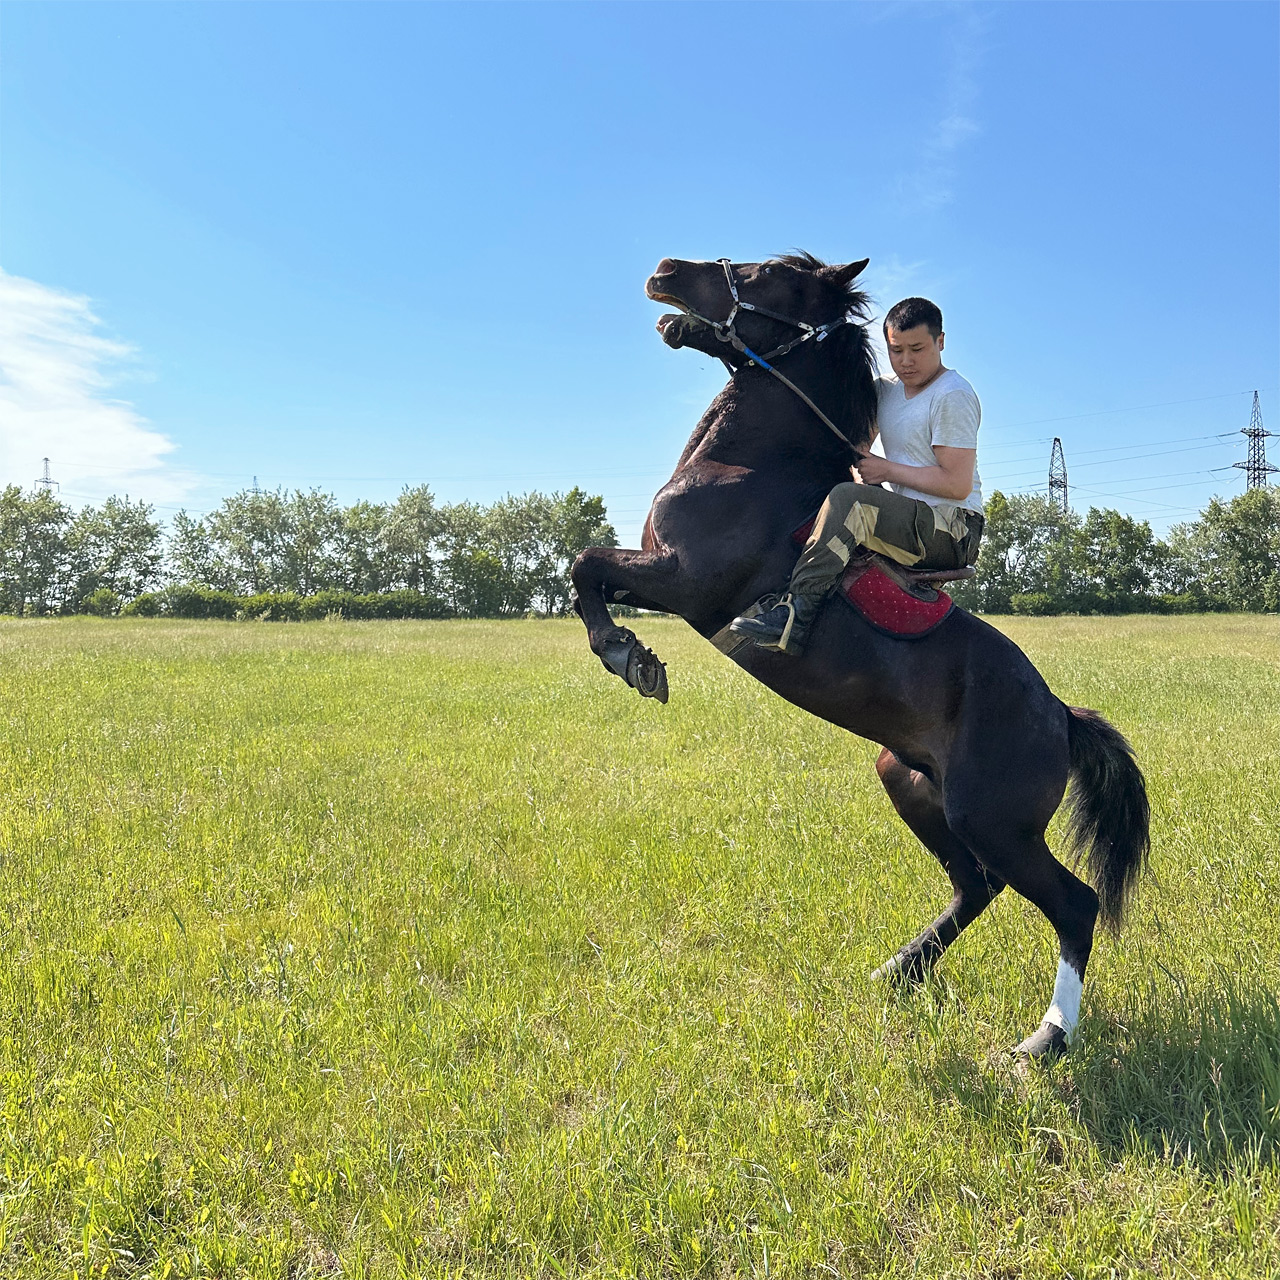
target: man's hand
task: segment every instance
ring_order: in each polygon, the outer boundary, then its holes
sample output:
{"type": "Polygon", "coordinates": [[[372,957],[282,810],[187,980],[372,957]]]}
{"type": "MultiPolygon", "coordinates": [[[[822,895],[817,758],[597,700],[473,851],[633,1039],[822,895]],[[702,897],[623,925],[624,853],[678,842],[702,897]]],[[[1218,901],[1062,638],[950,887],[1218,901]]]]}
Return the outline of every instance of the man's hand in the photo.
{"type": "Polygon", "coordinates": [[[872,454],[862,456],[854,469],[854,473],[859,482],[871,485],[878,485],[891,479],[889,472],[891,465],[885,458],[872,454]]]}
{"type": "Polygon", "coordinates": [[[859,482],[874,485],[886,482],[913,488],[925,493],[954,501],[963,500],[972,490],[976,450],[937,445],[934,450],[939,466],[923,467],[889,461],[877,455],[864,454],[852,472],[859,482]]]}

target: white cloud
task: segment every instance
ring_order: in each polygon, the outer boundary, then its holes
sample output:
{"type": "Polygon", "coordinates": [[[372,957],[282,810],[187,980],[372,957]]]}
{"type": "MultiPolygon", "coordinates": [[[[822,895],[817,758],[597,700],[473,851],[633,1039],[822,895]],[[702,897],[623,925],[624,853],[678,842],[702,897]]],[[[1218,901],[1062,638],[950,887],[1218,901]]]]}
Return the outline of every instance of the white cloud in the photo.
{"type": "Polygon", "coordinates": [[[956,159],[959,149],[981,130],[974,114],[979,89],[977,71],[981,56],[985,22],[980,14],[967,7],[954,10],[955,33],[951,43],[951,60],[942,81],[935,122],[931,132],[917,153],[915,165],[899,179],[899,196],[905,208],[920,211],[934,211],[951,202],[957,169],[956,159]]]}
{"type": "Polygon", "coordinates": [[[133,352],[130,346],[100,334],[101,324],[86,297],[70,294],[0,270],[0,453],[4,481],[29,488],[41,472],[43,457],[49,457],[54,478],[61,483],[64,499],[74,504],[124,493],[153,502],[178,501],[200,484],[198,476],[174,468],[167,459],[177,446],[153,426],[127,401],[111,398],[107,392],[133,352]]]}

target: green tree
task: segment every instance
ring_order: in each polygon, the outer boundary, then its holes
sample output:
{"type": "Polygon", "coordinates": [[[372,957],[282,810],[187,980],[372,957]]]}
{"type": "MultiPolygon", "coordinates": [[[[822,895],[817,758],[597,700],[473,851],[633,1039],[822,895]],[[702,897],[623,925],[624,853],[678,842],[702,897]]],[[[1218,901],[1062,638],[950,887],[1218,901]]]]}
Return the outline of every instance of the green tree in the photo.
{"type": "Polygon", "coordinates": [[[457,612],[470,613],[480,609],[499,616],[521,615],[534,609],[550,615],[567,612],[571,590],[568,573],[576,556],[586,545],[616,546],[616,534],[607,519],[603,499],[576,488],[567,493],[509,495],[486,509],[466,503],[444,508],[445,526],[441,539],[440,571],[452,604],[457,612]]]}
{"type": "Polygon", "coordinates": [[[1273,612],[1280,611],[1280,489],[1258,487],[1226,502],[1215,497],[1196,522],[1175,526],[1170,535],[1170,562],[1167,573],[1169,587],[1203,601],[1207,607],[1273,612]]]}
{"type": "Polygon", "coordinates": [[[63,607],[78,611],[82,601],[103,588],[119,600],[129,601],[158,582],[163,555],[160,523],[153,518],[153,508],[144,502],[132,502],[127,495],[122,499],[111,495],[100,508],[85,507],[72,521],[67,534],[67,542],[74,582],[63,607]]]}
{"type": "Polygon", "coordinates": [[[283,585],[289,578],[290,537],[288,501],[283,491],[242,490],[223,500],[221,507],[207,515],[204,521],[212,549],[214,564],[221,569],[224,579],[211,585],[246,595],[267,591],[288,589],[283,585]]]}
{"type": "Polygon", "coordinates": [[[269,590],[309,595],[321,590],[342,586],[341,542],[344,529],[344,513],[332,495],[315,488],[307,491],[297,490],[282,503],[278,571],[274,583],[269,590]]]}
{"type": "Polygon", "coordinates": [[[520,549],[503,543],[503,535],[518,531],[518,523],[509,504],[486,509],[472,502],[462,502],[441,507],[442,528],[439,539],[440,554],[438,564],[442,592],[454,612],[467,616],[506,616],[523,614],[531,607],[527,587],[513,570],[518,565],[520,549]]]}
{"type": "Polygon", "coordinates": [[[1036,611],[1074,609],[1081,593],[1082,572],[1079,516],[1070,511],[1064,513],[1044,495],[1005,495],[997,489],[988,502],[976,580],[957,586],[953,597],[965,607],[991,613],[1006,613],[1032,602],[1036,611]]]}
{"type": "Polygon", "coordinates": [[[502,581],[505,585],[502,613],[521,615],[535,608],[539,582],[553,571],[547,539],[554,521],[550,500],[540,493],[532,492],[521,495],[508,495],[484,511],[481,526],[483,548],[502,564],[502,581]]]}
{"type": "Polygon", "coordinates": [[[538,589],[546,613],[560,614],[568,611],[572,588],[569,573],[578,554],[588,547],[616,547],[618,543],[616,531],[609,521],[602,495],[588,495],[576,486],[564,495],[552,494],[553,525],[549,540],[551,555],[551,571],[539,580],[538,589]]]}
{"type": "Polygon", "coordinates": [[[1082,576],[1077,602],[1079,607],[1106,613],[1132,612],[1152,607],[1153,595],[1169,555],[1168,548],[1154,537],[1148,522],[1139,522],[1112,509],[1091,508],[1078,533],[1080,545],[1079,559],[1082,576]]]}
{"type": "Polygon", "coordinates": [[[429,594],[437,591],[439,575],[437,557],[443,554],[440,541],[445,532],[445,519],[429,488],[425,485],[412,488],[406,487],[387,511],[384,539],[390,585],[429,594]]]}
{"type": "Polygon", "coordinates": [[[462,545],[449,558],[449,577],[452,607],[457,614],[473,617],[496,617],[522,613],[519,596],[511,581],[507,568],[499,557],[484,547],[462,545]]]}
{"type": "Polygon", "coordinates": [[[25,494],[17,485],[8,485],[0,493],[0,607],[4,612],[44,614],[58,610],[73,583],[67,536],[71,521],[71,509],[46,490],[25,494]]]}
{"type": "Polygon", "coordinates": [[[184,509],[175,515],[166,547],[166,576],[170,583],[211,587],[217,589],[230,589],[233,578],[230,568],[221,562],[216,552],[210,532],[204,520],[190,516],[184,509]]]}
{"type": "Polygon", "coordinates": [[[359,593],[385,592],[393,585],[395,565],[388,549],[388,508],[384,505],[361,500],[342,511],[341,524],[336,537],[335,556],[339,588],[359,593]]]}

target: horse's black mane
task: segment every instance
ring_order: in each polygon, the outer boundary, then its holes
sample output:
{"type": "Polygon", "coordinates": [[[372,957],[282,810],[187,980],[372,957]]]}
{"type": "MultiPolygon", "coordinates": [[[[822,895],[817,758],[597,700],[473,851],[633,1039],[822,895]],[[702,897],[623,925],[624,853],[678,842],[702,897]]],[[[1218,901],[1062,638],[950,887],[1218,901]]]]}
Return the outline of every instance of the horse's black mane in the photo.
{"type": "MultiPolygon", "coordinates": [[[[832,265],[812,254],[802,250],[797,250],[791,253],[771,256],[767,261],[796,269],[814,273],[830,270],[832,265]]],[[[844,293],[846,310],[853,312],[859,319],[864,321],[868,318],[870,309],[870,296],[856,287],[851,281],[844,293]]]]}
{"type": "MultiPolygon", "coordinates": [[[[871,303],[870,296],[851,283],[840,291],[839,309],[828,316],[815,318],[821,322],[829,322],[848,311],[858,321],[835,329],[823,344],[834,357],[835,385],[831,388],[835,404],[826,410],[855,444],[868,444],[876,419],[877,405],[874,380],[878,371],[874,349],[868,340],[864,326],[870,314],[871,303]]],[[[770,257],[769,262],[816,274],[830,269],[831,265],[810,253],[798,250],[792,253],[770,257]]]]}

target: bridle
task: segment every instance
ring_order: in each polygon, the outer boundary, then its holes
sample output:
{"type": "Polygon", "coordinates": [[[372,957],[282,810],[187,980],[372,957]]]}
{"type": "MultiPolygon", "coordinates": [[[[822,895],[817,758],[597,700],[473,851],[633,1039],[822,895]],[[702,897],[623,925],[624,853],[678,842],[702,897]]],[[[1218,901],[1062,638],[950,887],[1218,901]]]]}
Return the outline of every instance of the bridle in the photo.
{"type": "MultiPolygon", "coordinates": [[[[714,321],[684,306],[687,314],[711,327],[719,341],[729,344],[746,357],[748,365],[755,364],[770,373],[799,397],[835,435],[856,453],[857,451],[847,437],[821,409],[798,387],[769,363],[810,340],[819,343],[837,329],[856,320],[851,311],[826,325],[814,326],[805,321],[782,315],[767,308],[740,299],[729,258],[715,260],[722,266],[732,301],[728,317],[723,321],[714,321]],[[798,336],[761,356],[749,348],[736,331],[735,320],[740,311],[754,313],[802,330],[798,336]]],[[[733,377],[736,371],[728,359],[722,356],[722,361],[733,377]]]]}

